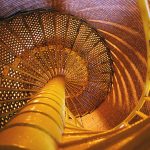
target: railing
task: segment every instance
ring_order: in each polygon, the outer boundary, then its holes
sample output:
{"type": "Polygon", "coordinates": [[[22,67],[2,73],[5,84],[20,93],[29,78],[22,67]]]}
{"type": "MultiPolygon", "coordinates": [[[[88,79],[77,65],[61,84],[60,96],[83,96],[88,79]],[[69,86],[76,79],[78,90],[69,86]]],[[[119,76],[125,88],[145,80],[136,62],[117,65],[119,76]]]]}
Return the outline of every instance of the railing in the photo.
{"type": "Polygon", "coordinates": [[[147,72],[145,84],[143,92],[140,99],[138,103],[134,109],[130,114],[124,121],[114,128],[108,131],[100,133],[95,133],[93,136],[93,133],[89,133],[85,130],[84,132],[80,130],[76,133],[68,133],[64,136],[72,136],[70,141],[63,143],[62,146],[64,149],[69,147],[71,146],[76,149],[80,147],[80,148],[84,149],[88,148],[93,150],[94,149],[104,149],[108,148],[121,149],[133,149],[137,147],[138,145],[139,149],[143,149],[142,148],[148,149],[150,145],[148,140],[150,137],[150,127],[149,122],[150,124],[150,119],[148,115],[143,112],[142,111],[143,106],[148,102],[150,102],[150,10],[148,4],[148,0],[139,0],[138,3],[141,13],[141,18],[142,18],[145,35],[146,44],[147,48],[147,72]],[[137,116],[141,118],[141,119],[131,124],[130,122],[137,116]],[[142,147],[140,146],[141,144],[142,142],[142,147]]]}
{"type": "MultiPolygon", "coordinates": [[[[144,89],[138,104],[137,105],[128,117],[120,124],[114,128],[110,130],[103,132],[100,133],[86,130],[78,120],[74,116],[67,108],[66,111],[66,132],[63,134],[64,142],[59,146],[64,149],[70,147],[71,149],[75,148],[76,150],[77,148],[84,149],[88,148],[91,149],[104,149],[108,148],[113,149],[132,149],[138,146],[142,141],[145,148],[145,149],[149,146],[150,146],[148,142],[147,141],[150,137],[150,127],[149,122],[150,124],[150,119],[148,115],[141,111],[145,103],[150,102],[150,43],[149,45],[150,39],[150,35],[149,37],[150,29],[150,11],[148,5],[148,1],[146,0],[139,0],[139,5],[141,12],[145,34],[146,43],[147,47],[147,76],[144,89]],[[135,117],[138,116],[142,119],[135,122],[132,124],[130,123],[134,117],[135,117]],[[139,142],[140,137],[143,139],[139,142]]],[[[8,71],[8,70],[7,66],[4,71],[4,75],[7,75],[8,71]]],[[[13,67],[17,70],[15,67],[15,63],[14,61],[14,65],[10,66],[13,68],[13,67]]],[[[26,81],[18,80],[23,83],[27,83],[26,81]]],[[[25,71],[24,74],[28,74],[25,71]]],[[[33,75],[32,78],[36,78],[33,75]]],[[[41,149],[45,149],[42,146],[41,149]]],[[[7,145],[10,142],[8,141],[7,145]]],[[[35,70],[35,72],[39,73],[35,70]]],[[[45,81],[41,81],[44,82],[45,84],[45,81]]],[[[52,115],[51,112],[50,115],[52,115]]],[[[55,73],[55,68],[54,71],[55,73]]],[[[38,83],[33,83],[36,84],[38,83]]],[[[42,85],[37,85],[40,86],[42,85]]],[[[17,142],[19,141],[18,139],[17,142]]]]}
{"type": "Polygon", "coordinates": [[[149,36],[150,30],[150,11],[148,3],[148,0],[139,0],[138,3],[139,3],[139,7],[141,12],[141,16],[143,23],[144,30],[145,34],[145,37],[147,49],[147,72],[145,84],[144,89],[138,104],[137,105],[131,113],[122,123],[115,127],[115,129],[118,128],[125,126],[128,126],[130,121],[135,117],[138,116],[142,118],[143,119],[147,118],[148,116],[141,111],[142,108],[147,101],[150,101],[150,42],[149,44],[150,40],[150,34],[149,36]]]}

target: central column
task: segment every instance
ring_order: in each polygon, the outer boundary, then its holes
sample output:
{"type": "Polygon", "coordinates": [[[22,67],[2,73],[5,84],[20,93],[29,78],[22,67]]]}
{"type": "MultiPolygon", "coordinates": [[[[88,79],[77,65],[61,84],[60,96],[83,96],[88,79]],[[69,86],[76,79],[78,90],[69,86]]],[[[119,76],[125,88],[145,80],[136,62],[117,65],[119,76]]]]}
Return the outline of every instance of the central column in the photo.
{"type": "Polygon", "coordinates": [[[13,150],[25,149],[36,150],[55,150],[60,142],[64,128],[65,106],[65,91],[64,78],[62,77],[56,77],[47,83],[44,88],[43,88],[31,99],[29,103],[27,103],[23,109],[12,119],[0,133],[0,150],[6,149],[13,150]]]}

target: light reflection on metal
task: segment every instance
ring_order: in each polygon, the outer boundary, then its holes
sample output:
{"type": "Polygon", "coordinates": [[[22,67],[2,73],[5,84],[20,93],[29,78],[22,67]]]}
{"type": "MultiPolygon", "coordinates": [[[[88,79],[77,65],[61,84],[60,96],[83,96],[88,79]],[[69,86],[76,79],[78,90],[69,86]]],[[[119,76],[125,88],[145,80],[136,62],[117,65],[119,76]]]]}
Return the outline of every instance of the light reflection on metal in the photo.
{"type": "Polygon", "coordinates": [[[40,90],[41,94],[33,97],[28,104],[25,105],[17,114],[5,127],[5,128],[1,130],[0,135],[0,149],[4,149],[8,147],[10,148],[8,149],[13,149],[13,147],[20,148],[36,150],[46,150],[51,149],[49,150],[54,150],[59,146],[57,145],[61,142],[62,134],[64,129],[65,97],[65,87],[64,78],[62,77],[56,77],[48,82],[45,87],[44,87],[40,90]],[[47,96],[52,99],[53,101],[49,99],[47,98],[42,98],[49,92],[51,93],[47,96]],[[53,102],[54,101],[58,102],[57,103],[53,102]],[[59,103],[59,108],[58,106],[59,103]]]}
{"type": "MultiPolygon", "coordinates": [[[[140,7],[141,7],[144,25],[146,36],[147,47],[148,59],[147,63],[148,65],[147,78],[145,86],[143,93],[139,102],[135,108],[129,116],[120,124],[113,129],[105,132],[99,133],[95,133],[89,134],[89,132],[82,128],[82,127],[79,122],[78,124],[76,118],[71,115],[70,115],[72,118],[71,123],[66,121],[66,130],[67,128],[71,131],[78,131],[76,137],[72,136],[72,139],[69,141],[60,145],[60,147],[67,148],[69,147],[74,148],[78,148],[83,149],[87,148],[92,149],[105,149],[103,148],[118,149],[125,148],[127,149],[133,147],[131,148],[138,147],[136,146],[140,143],[136,143],[135,139],[139,140],[140,136],[146,138],[147,140],[150,136],[148,132],[146,132],[150,130],[149,122],[150,123],[149,117],[141,111],[141,109],[146,101],[149,101],[150,91],[150,56],[149,49],[150,51],[149,44],[149,40],[150,40],[148,35],[149,31],[149,26],[148,26],[150,18],[149,17],[149,11],[146,11],[146,7],[148,8],[146,3],[147,1],[140,0],[140,7]],[[136,122],[137,123],[130,124],[130,121],[137,116],[141,117],[141,120],[136,122]],[[81,137],[79,136],[82,132],[83,135],[81,137]],[[121,142],[117,142],[120,140],[121,138],[121,142]],[[72,146],[76,146],[77,147],[72,147],[72,146]],[[143,128],[142,130],[140,129],[143,128]]],[[[53,74],[58,74],[56,73],[63,71],[60,69],[56,70],[54,66],[53,74]]],[[[77,49],[79,45],[74,46],[74,51],[78,52],[78,49],[77,49]]],[[[57,69],[60,63],[56,63],[57,69]]],[[[70,114],[66,114],[68,120],[70,114]]],[[[145,142],[144,145],[148,145],[146,141],[142,141],[145,142]]],[[[89,35],[89,30],[87,30],[87,35],[89,35]]],[[[71,113],[68,111],[66,111],[66,113],[71,113]]],[[[7,70],[6,73],[4,74],[7,74],[7,70]]],[[[57,55],[57,53],[54,54],[57,55]]]]}
{"type": "Polygon", "coordinates": [[[1,127],[6,123],[13,114],[9,114],[10,107],[12,107],[14,114],[17,109],[13,106],[20,107],[25,105],[29,99],[25,100],[24,97],[30,97],[35,94],[50,80],[56,76],[60,75],[65,76],[66,105],[75,116],[82,116],[94,110],[106,97],[110,89],[112,82],[112,77],[113,73],[112,68],[112,61],[110,56],[110,52],[103,37],[94,29],[85,22],[75,17],[47,9],[35,10],[34,11],[19,13],[3,20],[0,26],[0,35],[1,37],[0,44],[2,51],[2,63],[0,67],[1,71],[0,75],[1,79],[0,95],[2,103],[2,112],[6,117],[1,118],[1,127]],[[8,115],[4,114],[6,109],[8,115]],[[11,100],[14,99],[14,102],[11,100]],[[5,107],[6,104],[7,110],[5,107]]]}

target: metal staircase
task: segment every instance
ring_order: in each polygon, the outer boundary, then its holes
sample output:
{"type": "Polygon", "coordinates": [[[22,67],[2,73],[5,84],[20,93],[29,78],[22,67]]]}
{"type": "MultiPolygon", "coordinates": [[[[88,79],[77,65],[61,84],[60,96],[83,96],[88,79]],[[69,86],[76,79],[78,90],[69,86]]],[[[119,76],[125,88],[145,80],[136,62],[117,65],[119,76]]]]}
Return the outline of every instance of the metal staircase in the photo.
{"type": "Polygon", "coordinates": [[[113,72],[111,55],[104,38],[92,27],[84,21],[71,15],[65,14],[49,9],[41,9],[25,12],[20,12],[4,19],[0,23],[0,48],[1,52],[0,59],[0,122],[1,129],[0,134],[0,149],[37,149],[41,150],[64,149],[141,149],[145,150],[150,149],[150,145],[148,141],[150,138],[150,117],[142,111],[144,104],[150,101],[150,73],[149,32],[149,24],[150,16],[147,1],[141,0],[139,4],[143,21],[146,38],[148,59],[147,64],[147,77],[144,90],[138,104],[128,117],[120,124],[111,130],[101,132],[86,130],[79,119],[83,116],[95,110],[106,98],[111,88],[113,72]],[[135,121],[135,117],[140,118],[135,121]]]}
{"type": "Polygon", "coordinates": [[[29,100],[33,94],[37,93],[47,82],[57,76],[65,76],[66,100],[66,106],[73,112],[75,116],[81,116],[94,110],[106,97],[110,89],[112,81],[112,61],[110,57],[110,53],[102,36],[85,22],[76,18],[73,16],[63,14],[50,10],[37,10],[29,12],[19,13],[8,18],[1,22],[0,30],[1,42],[0,40],[1,50],[1,91],[0,95],[1,99],[1,126],[3,126],[7,120],[29,100]]]}

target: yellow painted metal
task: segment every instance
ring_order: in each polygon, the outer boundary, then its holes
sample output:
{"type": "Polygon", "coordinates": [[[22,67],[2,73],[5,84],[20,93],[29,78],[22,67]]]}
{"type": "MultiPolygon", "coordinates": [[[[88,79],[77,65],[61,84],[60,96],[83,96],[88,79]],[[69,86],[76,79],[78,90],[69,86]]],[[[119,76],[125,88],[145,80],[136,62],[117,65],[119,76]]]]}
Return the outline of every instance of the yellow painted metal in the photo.
{"type": "MultiPolygon", "coordinates": [[[[103,149],[136,149],[137,147],[140,149],[149,149],[150,144],[149,144],[148,140],[150,136],[149,131],[150,131],[150,127],[149,122],[150,124],[150,119],[148,115],[144,114],[145,113],[141,110],[145,103],[145,102],[150,100],[150,12],[147,0],[138,0],[141,13],[141,17],[142,17],[145,34],[146,43],[147,47],[147,71],[146,80],[143,92],[139,101],[139,102],[135,108],[127,118],[120,124],[114,128],[110,130],[100,133],[93,135],[88,134],[82,137],[79,132],[75,134],[73,128],[70,126],[72,132],[68,131],[72,134],[66,134],[65,141],[62,146],[65,149],[87,149],[87,147],[92,150],[94,149],[98,150],[103,149]],[[136,122],[130,125],[130,121],[137,115],[141,117],[143,119],[141,120],[136,122]],[[81,137],[76,139],[76,135],[81,137]],[[68,139],[71,137],[71,138],[70,142],[68,139]]],[[[86,131],[83,133],[86,134],[86,131]]]]}
{"type": "MultiPolygon", "coordinates": [[[[62,134],[64,129],[65,107],[65,100],[64,81],[63,77],[58,77],[51,80],[38,94],[34,96],[31,100],[18,114],[18,115],[7,124],[6,128],[1,131],[0,136],[0,150],[5,148],[10,149],[13,147],[17,147],[25,149],[40,150],[51,150],[56,149],[58,145],[61,141],[62,134]]],[[[149,100],[150,92],[150,46],[149,42],[150,38],[149,32],[150,34],[150,13],[147,0],[139,0],[139,4],[142,16],[145,33],[147,48],[147,77],[143,93],[140,99],[138,104],[129,116],[118,126],[111,130],[101,133],[94,135],[93,134],[89,135],[89,132],[82,128],[82,124],[73,116],[69,110],[66,111],[66,127],[67,131],[78,131],[78,140],[73,134],[71,141],[73,143],[63,143],[63,148],[67,147],[72,146],[71,144],[78,146],[80,144],[85,144],[82,149],[89,147],[92,149],[91,145],[95,145],[95,149],[103,149],[110,146],[110,150],[114,144],[118,150],[118,145],[115,143],[119,143],[120,139],[125,140],[126,143],[121,143],[120,148],[125,146],[127,150],[132,146],[136,146],[135,136],[137,140],[141,135],[148,140],[149,135],[144,131],[149,131],[150,128],[148,124],[150,121],[147,115],[146,115],[140,111],[146,101],[149,100]],[[128,123],[137,115],[146,120],[144,121],[138,122],[138,126],[135,122],[132,126],[128,123]],[[143,128],[148,125],[148,127],[142,132],[136,132],[143,128]],[[82,131],[84,132],[83,139],[80,139],[82,131]],[[129,144],[130,140],[134,141],[129,144]],[[125,139],[129,137],[133,139],[125,139]]],[[[7,68],[4,73],[7,74],[7,68]]],[[[69,133],[67,139],[70,136],[69,133]]],[[[143,144],[147,144],[146,142],[143,144]]]]}
{"type": "Polygon", "coordinates": [[[140,111],[136,111],[136,114],[142,118],[144,119],[148,118],[148,116],[144,114],[144,113],[140,111]]]}
{"type": "MultiPolygon", "coordinates": [[[[144,89],[141,96],[139,100],[139,102],[127,118],[120,124],[113,129],[114,130],[123,126],[126,124],[128,124],[137,114],[137,110],[139,113],[141,109],[147,100],[149,100],[150,96],[150,11],[149,7],[148,0],[138,0],[139,8],[140,8],[141,16],[143,23],[144,30],[145,36],[145,40],[147,48],[147,72],[145,84],[144,89]]],[[[144,117],[149,117],[144,114],[142,114],[146,116],[144,117]]]]}
{"type": "Polygon", "coordinates": [[[61,141],[62,135],[64,129],[65,109],[65,97],[64,78],[62,77],[56,77],[47,83],[44,88],[42,88],[40,92],[32,98],[30,102],[12,119],[0,133],[0,149],[16,149],[23,148],[21,149],[42,150],[52,150],[56,149],[60,142],[61,141]]]}
{"type": "Polygon", "coordinates": [[[139,3],[139,7],[141,12],[142,22],[143,20],[143,25],[145,33],[146,44],[147,48],[147,75],[145,87],[144,93],[145,95],[143,96],[149,96],[150,88],[150,42],[149,44],[150,40],[150,10],[148,2],[148,0],[140,0],[138,1],[139,3]]]}
{"type": "Polygon", "coordinates": [[[72,114],[70,110],[66,107],[66,113],[65,122],[73,125],[74,126],[82,128],[84,128],[82,124],[83,123],[79,123],[81,122],[72,114]]]}

